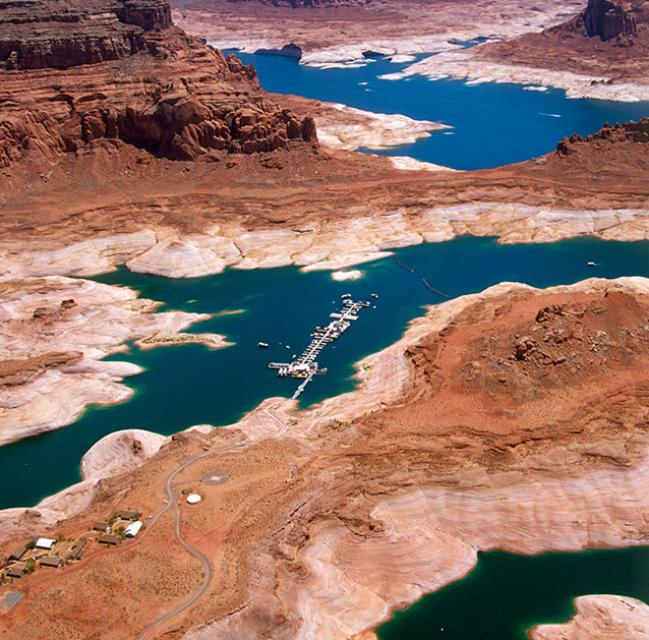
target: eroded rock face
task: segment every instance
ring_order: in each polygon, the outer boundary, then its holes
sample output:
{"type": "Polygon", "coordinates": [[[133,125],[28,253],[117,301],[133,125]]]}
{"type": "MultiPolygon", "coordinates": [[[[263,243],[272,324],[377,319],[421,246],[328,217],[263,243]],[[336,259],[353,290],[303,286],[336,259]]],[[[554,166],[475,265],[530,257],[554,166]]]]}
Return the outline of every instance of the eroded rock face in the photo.
{"type": "Polygon", "coordinates": [[[65,3],[24,0],[17,2],[4,3],[0,10],[0,68],[10,69],[68,68],[84,64],[94,64],[104,61],[124,58],[147,49],[147,40],[142,36],[146,32],[166,30],[172,27],[170,7],[165,0],[96,0],[86,3],[69,2],[65,3]]]}
{"type": "Polygon", "coordinates": [[[260,90],[254,69],[232,56],[225,57],[174,27],[167,0],[107,0],[56,2],[23,1],[0,4],[0,74],[4,99],[0,105],[0,167],[6,167],[30,154],[33,159],[50,161],[65,153],[82,153],[101,141],[108,141],[116,150],[121,142],[172,160],[219,159],[223,154],[266,152],[288,148],[292,142],[317,142],[314,120],[300,117],[267,101],[260,90]]]}
{"type": "Polygon", "coordinates": [[[584,137],[574,134],[558,143],[556,153],[560,158],[576,154],[586,155],[595,152],[603,146],[614,146],[622,148],[634,144],[649,144],[649,118],[644,118],[637,122],[629,122],[612,125],[606,125],[596,133],[584,137]]]}
{"type": "Polygon", "coordinates": [[[598,36],[603,42],[617,38],[623,38],[631,41],[637,34],[637,25],[628,5],[618,0],[589,0],[587,7],[582,14],[583,20],[588,36],[593,37],[598,36]]]}
{"type": "Polygon", "coordinates": [[[236,3],[242,2],[253,3],[278,7],[305,8],[332,8],[344,6],[355,7],[370,4],[373,0],[228,0],[229,2],[236,3]]]}

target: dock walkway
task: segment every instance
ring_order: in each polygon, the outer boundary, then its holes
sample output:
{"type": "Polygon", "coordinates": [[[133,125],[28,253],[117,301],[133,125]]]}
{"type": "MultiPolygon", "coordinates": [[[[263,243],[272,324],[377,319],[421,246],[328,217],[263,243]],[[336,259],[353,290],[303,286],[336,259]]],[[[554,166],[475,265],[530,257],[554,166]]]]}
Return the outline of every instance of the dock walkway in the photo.
{"type": "Polygon", "coordinates": [[[280,377],[290,377],[304,379],[291,397],[296,400],[316,375],[326,374],[327,370],[318,366],[317,359],[322,350],[329,344],[337,339],[359,318],[358,314],[362,309],[371,306],[368,301],[354,301],[349,294],[342,294],[342,305],[340,309],[330,314],[331,322],[325,327],[317,327],[312,334],[312,340],[302,353],[290,363],[270,362],[269,368],[277,370],[280,377]]]}

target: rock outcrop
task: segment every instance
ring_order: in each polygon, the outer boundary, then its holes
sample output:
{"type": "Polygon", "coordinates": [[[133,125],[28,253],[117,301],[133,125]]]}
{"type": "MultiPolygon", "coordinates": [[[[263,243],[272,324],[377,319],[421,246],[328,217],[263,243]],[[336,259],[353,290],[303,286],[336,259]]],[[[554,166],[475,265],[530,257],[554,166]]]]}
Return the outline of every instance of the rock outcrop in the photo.
{"type": "Polygon", "coordinates": [[[638,161],[642,162],[649,150],[649,118],[644,118],[636,122],[628,122],[611,125],[606,124],[602,129],[595,133],[585,136],[574,134],[560,141],[557,146],[555,155],[561,158],[566,158],[572,156],[578,156],[582,158],[597,156],[603,157],[606,153],[615,150],[621,163],[627,162],[631,163],[638,161]],[[641,153],[634,153],[632,148],[637,148],[641,153]]]}
{"type": "Polygon", "coordinates": [[[644,640],[649,637],[649,606],[643,602],[633,598],[614,595],[589,595],[576,598],[575,603],[576,614],[570,621],[563,624],[551,624],[536,626],[529,634],[531,640],[644,640]]]}
{"type": "MultiPolygon", "coordinates": [[[[484,80],[491,76],[507,81],[544,84],[568,89],[568,96],[623,100],[646,100],[649,71],[649,3],[643,0],[588,0],[586,6],[570,19],[538,33],[528,33],[508,41],[489,43],[469,53],[470,63],[482,64],[482,74],[468,73],[472,79],[479,75],[484,80]]],[[[442,68],[439,73],[449,70],[442,68]]]]}
{"type": "Polygon", "coordinates": [[[75,0],[64,3],[24,0],[0,4],[0,167],[6,167],[29,155],[33,161],[50,161],[67,153],[80,154],[101,143],[116,151],[124,143],[168,160],[218,160],[226,154],[265,152],[288,148],[293,144],[317,142],[314,120],[301,117],[268,101],[260,89],[254,70],[233,56],[226,57],[173,26],[169,4],[164,0],[97,0],[85,3],[75,0]]]}
{"type": "MultiPolygon", "coordinates": [[[[172,487],[178,499],[183,547],[174,518],[153,516],[137,546],[125,543],[107,553],[88,553],[78,569],[38,574],[23,580],[28,592],[18,608],[0,617],[0,632],[9,640],[62,637],[72,627],[79,637],[111,638],[114,620],[136,633],[194,596],[192,612],[180,609],[169,623],[164,617],[155,632],[193,640],[253,638],[346,640],[363,637],[395,611],[465,575],[475,566],[479,552],[497,549],[521,553],[646,544],[649,503],[648,341],[649,279],[627,278],[614,281],[596,280],[541,291],[510,283],[437,305],[411,324],[402,340],[358,363],[358,388],[302,412],[287,400],[268,400],[230,429],[194,429],[167,440],[137,431],[107,437],[84,459],[83,472],[104,476],[88,497],[88,480],[65,493],[69,506],[54,522],[52,499],[33,509],[0,512],[2,553],[32,535],[78,537],[94,521],[127,504],[148,516],[169,508],[162,489],[172,487]],[[526,336],[553,358],[516,359],[514,352],[520,336],[526,336]],[[186,578],[201,573],[189,544],[207,557],[213,570],[203,584],[186,578]],[[180,495],[197,490],[204,499],[199,507],[189,506],[180,495]],[[80,611],[79,592],[92,604],[108,591],[100,612],[89,605],[80,611]],[[73,497],[84,489],[85,501],[73,497]]],[[[647,608],[636,601],[587,598],[577,601],[577,617],[563,629],[537,627],[537,638],[646,638],[647,608]]]]}
{"type": "Polygon", "coordinates": [[[624,39],[630,43],[637,34],[637,23],[631,12],[631,5],[620,0],[589,0],[588,4],[581,16],[588,36],[592,37],[597,36],[603,41],[615,39],[624,39]]]}

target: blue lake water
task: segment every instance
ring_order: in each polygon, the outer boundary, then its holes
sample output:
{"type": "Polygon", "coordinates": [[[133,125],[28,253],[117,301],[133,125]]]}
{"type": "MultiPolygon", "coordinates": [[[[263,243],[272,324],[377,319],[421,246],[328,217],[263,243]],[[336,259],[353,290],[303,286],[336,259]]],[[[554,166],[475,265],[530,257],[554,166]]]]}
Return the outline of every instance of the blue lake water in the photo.
{"type": "Polygon", "coordinates": [[[575,553],[548,553],[530,557],[497,552],[480,554],[477,566],[467,577],[425,597],[405,611],[397,612],[391,620],[378,629],[379,640],[527,640],[527,630],[538,624],[566,622],[573,614],[573,598],[583,595],[598,594],[611,594],[634,597],[649,603],[649,547],[612,550],[592,550],[575,553]]]}
{"type": "Polygon", "coordinates": [[[404,114],[416,119],[439,121],[455,127],[447,132],[436,132],[430,138],[385,152],[392,155],[409,155],[418,159],[458,169],[488,168],[528,159],[553,150],[557,142],[573,133],[585,135],[597,131],[604,124],[636,119],[649,115],[649,102],[627,103],[581,99],[566,99],[564,91],[553,89],[543,92],[525,90],[521,85],[489,83],[471,86],[460,80],[430,80],[420,76],[412,76],[398,81],[382,80],[378,76],[404,69],[407,64],[395,64],[383,59],[375,60],[362,67],[325,69],[301,65],[295,60],[286,57],[236,53],[244,62],[255,64],[262,86],[272,92],[295,94],[326,101],[337,102],[373,112],[404,114]]]}
{"type": "MultiPolygon", "coordinates": [[[[596,276],[649,275],[649,242],[621,243],[582,239],[539,245],[498,245],[494,239],[459,238],[450,242],[399,249],[398,258],[415,270],[410,274],[389,257],[362,266],[367,275],[359,281],[338,284],[327,272],[303,273],[294,268],[228,272],[214,277],[174,280],[131,273],[123,269],[97,279],[108,283],[135,287],[146,297],[164,302],[164,308],[216,313],[227,310],[243,310],[241,314],[221,315],[194,326],[193,330],[223,333],[237,345],[214,352],[196,344],[137,350],[113,358],[134,361],[146,370],[126,382],[136,391],[134,397],[121,405],[89,409],[79,421],[58,431],[0,448],[0,507],[35,505],[38,500],[79,480],[79,463],[83,454],[106,433],[136,426],[168,435],[198,423],[229,424],[269,396],[290,396],[298,383],[278,378],[266,365],[271,360],[283,360],[304,348],[315,325],[324,323],[343,291],[361,299],[378,292],[377,308],[363,311],[359,322],[318,358],[330,374],[317,378],[301,398],[303,407],[353,388],[353,363],[397,340],[411,319],[422,314],[422,306],[442,302],[421,281],[425,276],[433,286],[453,296],[479,291],[500,281],[513,280],[543,287],[596,276]],[[259,340],[271,343],[267,351],[256,347],[259,340]],[[589,260],[597,261],[597,268],[586,267],[589,260]]],[[[379,59],[361,68],[325,70],[301,66],[286,57],[241,55],[242,60],[255,63],[263,86],[270,91],[297,94],[383,113],[399,113],[454,125],[450,135],[439,133],[414,145],[389,151],[460,169],[483,168],[523,160],[548,151],[566,134],[593,132],[605,124],[649,115],[649,103],[625,104],[587,100],[567,100],[562,91],[533,92],[514,85],[468,85],[455,79],[432,82],[419,76],[390,82],[377,77],[405,67],[379,59]]],[[[465,579],[427,597],[377,630],[382,640],[524,640],[527,628],[538,622],[567,620],[574,595],[597,592],[619,593],[649,599],[649,548],[546,555],[530,558],[494,553],[482,555],[476,569],[465,579]]]]}
{"type": "Polygon", "coordinates": [[[397,251],[400,259],[416,270],[413,274],[403,270],[391,257],[362,266],[367,275],[359,281],[343,283],[333,281],[328,272],[303,273],[294,268],[247,271],[229,270],[220,276],[192,279],[172,279],[131,273],[124,269],[98,278],[103,282],[133,286],[146,297],[165,302],[165,308],[217,313],[224,310],[245,309],[243,314],[221,316],[194,326],[194,330],[224,333],[237,346],[214,351],[199,345],[183,345],[133,351],[113,357],[141,364],[145,372],[126,381],[137,392],[128,402],[110,407],[89,409],[77,423],[54,432],[0,448],[0,507],[32,505],[42,498],[79,480],[79,462],[84,452],[103,436],[119,429],[138,427],[169,435],[198,423],[229,424],[269,396],[291,396],[298,383],[278,378],[266,365],[270,360],[282,360],[305,347],[314,326],[325,323],[343,291],[363,299],[379,292],[377,308],[364,311],[359,322],[319,357],[320,365],[330,368],[327,376],[316,378],[300,399],[304,406],[352,389],[353,364],[364,356],[382,348],[399,338],[409,320],[422,314],[422,306],[442,301],[420,282],[425,276],[434,287],[452,296],[479,291],[500,281],[515,280],[539,286],[573,282],[592,276],[649,275],[649,242],[620,243],[583,239],[536,245],[499,245],[492,239],[464,237],[445,243],[415,246],[397,251]],[[268,351],[257,348],[258,340],[272,344],[268,351]],[[585,263],[594,259],[600,266],[590,269],[585,263]]]}

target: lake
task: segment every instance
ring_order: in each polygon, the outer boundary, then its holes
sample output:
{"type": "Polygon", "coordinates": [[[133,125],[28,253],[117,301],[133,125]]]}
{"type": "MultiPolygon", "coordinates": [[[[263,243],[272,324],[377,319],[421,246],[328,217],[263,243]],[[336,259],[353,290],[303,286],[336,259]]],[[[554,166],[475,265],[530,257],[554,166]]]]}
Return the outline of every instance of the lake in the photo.
{"type": "Polygon", "coordinates": [[[243,310],[240,314],[222,315],[193,326],[192,330],[223,333],[237,345],[215,351],[196,344],[159,347],[143,351],[133,345],[129,354],[118,354],[111,358],[135,362],[146,370],[126,381],[136,392],[125,404],[89,408],[81,419],[66,428],[0,448],[0,507],[27,506],[79,480],[79,462],[84,453],[105,434],[127,428],[142,428],[169,435],[198,423],[222,425],[234,422],[268,396],[291,396],[298,382],[279,378],[266,367],[269,361],[282,361],[305,348],[313,327],[327,323],[329,314],[340,302],[340,294],[350,292],[355,298],[368,299],[373,291],[379,294],[375,309],[364,310],[359,319],[335,344],[325,349],[318,362],[329,369],[329,375],[316,378],[301,397],[302,407],[353,389],[354,362],[398,340],[410,320],[423,314],[423,306],[443,301],[420,282],[423,276],[436,288],[452,296],[475,292],[502,281],[519,281],[542,287],[578,281],[593,276],[649,275],[649,242],[618,243],[586,238],[545,244],[499,245],[495,239],[463,237],[449,242],[414,246],[396,251],[400,260],[416,271],[408,273],[389,257],[362,266],[366,277],[352,282],[335,282],[327,271],[304,273],[293,267],[248,271],[231,269],[222,274],[204,278],[175,279],[132,273],[124,269],[96,278],[105,283],[134,286],[143,296],[164,302],[164,308],[217,314],[229,310],[243,310]],[[270,343],[269,349],[259,349],[258,341],[270,343]],[[596,268],[587,267],[589,259],[598,263],[596,268]]]}
{"type": "Polygon", "coordinates": [[[599,130],[603,125],[649,116],[649,102],[629,103],[584,99],[567,99],[563,90],[529,91],[519,85],[489,83],[470,85],[460,80],[449,79],[433,81],[421,76],[411,76],[401,80],[381,80],[379,76],[406,68],[407,64],[394,64],[384,59],[373,60],[363,67],[326,69],[302,65],[289,57],[236,53],[243,61],[255,65],[263,88],[272,92],[295,94],[325,101],[342,103],[369,111],[392,114],[404,114],[416,119],[437,121],[454,126],[452,130],[436,132],[412,145],[403,146],[382,153],[389,155],[408,155],[421,160],[457,169],[489,168],[528,159],[551,151],[561,139],[574,133],[585,135],[599,130]]]}
{"type": "MultiPolygon", "coordinates": [[[[128,402],[110,407],[90,407],[77,423],[48,434],[0,448],[0,508],[31,505],[79,480],[79,459],[98,440],[112,431],[138,427],[169,435],[198,423],[231,424],[268,396],[291,396],[298,382],[279,378],[266,367],[270,360],[285,360],[305,347],[314,326],[325,323],[345,291],[362,300],[378,293],[375,307],[363,311],[358,322],[318,358],[329,374],[315,379],[300,399],[303,408],[354,388],[354,362],[398,340],[410,320],[422,314],[424,306],[444,301],[422,284],[422,278],[453,297],[481,290],[502,281],[518,281],[541,287],[572,283],[588,277],[649,276],[649,242],[607,242],[586,238],[536,245],[499,245],[494,238],[460,238],[449,242],[408,247],[395,252],[400,261],[414,270],[411,274],[390,257],[361,266],[366,276],[353,282],[335,282],[328,272],[301,273],[296,267],[250,271],[229,270],[218,276],[177,280],[131,273],[124,268],[96,279],[106,283],[135,287],[146,297],[164,302],[163,308],[216,314],[212,319],[193,326],[192,331],[224,333],[236,345],[216,352],[194,344],[142,350],[132,345],[129,353],[112,356],[139,364],[145,372],[126,381],[136,392],[128,402]],[[269,349],[258,349],[258,341],[268,342],[269,349]]],[[[380,58],[360,68],[324,69],[302,66],[289,58],[241,54],[243,61],[255,63],[263,87],[273,92],[293,93],[383,113],[395,113],[452,124],[454,129],[388,152],[461,169],[484,168],[527,159],[551,150],[559,139],[572,133],[589,134],[607,123],[649,115],[649,103],[628,104],[589,100],[567,100],[562,90],[528,91],[517,85],[469,85],[457,80],[432,81],[418,76],[391,82],[378,77],[405,67],[380,58]]],[[[586,593],[619,593],[649,600],[649,548],[641,548],[525,557],[496,552],[481,554],[477,568],[466,577],[400,612],[378,630],[381,640],[524,640],[527,629],[537,623],[566,620],[572,614],[571,598],[586,593]]]]}

